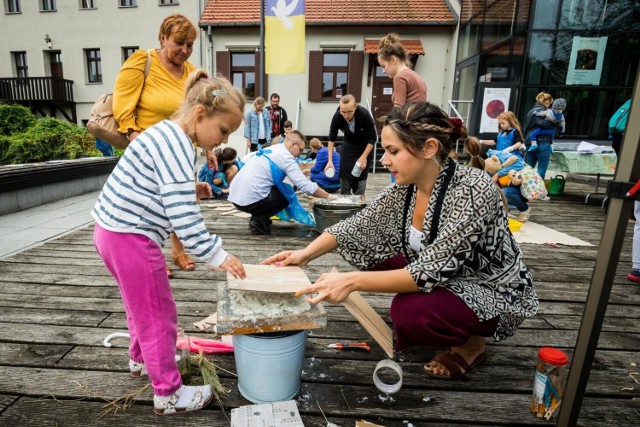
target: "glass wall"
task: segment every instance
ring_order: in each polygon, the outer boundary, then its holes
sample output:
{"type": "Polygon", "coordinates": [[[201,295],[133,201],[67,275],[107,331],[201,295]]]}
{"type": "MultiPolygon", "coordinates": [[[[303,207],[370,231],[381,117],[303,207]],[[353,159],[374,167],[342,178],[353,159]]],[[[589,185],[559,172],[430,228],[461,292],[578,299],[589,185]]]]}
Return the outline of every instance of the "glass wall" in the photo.
{"type": "MultiPolygon", "coordinates": [[[[607,121],[618,106],[630,97],[640,61],[640,0],[487,0],[462,3],[458,60],[458,71],[471,61],[478,64],[476,76],[469,76],[467,68],[465,77],[474,83],[489,78],[493,81],[515,83],[518,87],[516,113],[521,120],[534,103],[536,94],[542,91],[550,92],[555,98],[562,97],[567,99],[567,138],[607,139],[607,121]]],[[[469,81],[465,81],[467,89],[458,93],[468,92],[469,81]]]]}

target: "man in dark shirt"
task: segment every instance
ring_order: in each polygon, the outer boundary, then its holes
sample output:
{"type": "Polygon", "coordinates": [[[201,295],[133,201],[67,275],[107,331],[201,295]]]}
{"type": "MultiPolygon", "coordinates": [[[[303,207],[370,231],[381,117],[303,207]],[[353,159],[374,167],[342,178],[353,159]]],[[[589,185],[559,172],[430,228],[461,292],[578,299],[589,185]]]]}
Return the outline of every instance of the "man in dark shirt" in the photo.
{"type": "Polygon", "coordinates": [[[288,120],[287,114],[285,109],[279,106],[280,96],[276,93],[272,93],[270,99],[271,105],[267,107],[267,111],[269,112],[272,124],[272,128],[271,135],[269,139],[270,141],[278,135],[284,136],[285,135],[283,123],[288,120]]]}
{"type": "Polygon", "coordinates": [[[338,109],[332,119],[329,132],[328,151],[329,157],[325,169],[334,168],[333,161],[333,151],[339,130],[343,132],[344,138],[340,154],[340,163],[339,168],[340,172],[341,194],[350,194],[361,195],[365,193],[368,174],[368,168],[374,158],[372,153],[374,145],[377,141],[377,136],[373,119],[368,110],[357,103],[353,95],[349,94],[341,98],[338,109]]]}

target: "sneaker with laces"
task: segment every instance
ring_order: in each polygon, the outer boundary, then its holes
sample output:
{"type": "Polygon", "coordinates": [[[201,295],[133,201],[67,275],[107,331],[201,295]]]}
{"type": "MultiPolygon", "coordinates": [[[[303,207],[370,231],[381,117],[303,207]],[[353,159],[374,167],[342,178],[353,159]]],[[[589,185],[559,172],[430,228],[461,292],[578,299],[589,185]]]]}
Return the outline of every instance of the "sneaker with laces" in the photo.
{"type": "Polygon", "coordinates": [[[141,363],[130,360],[129,362],[130,376],[136,378],[147,375],[147,372],[144,363],[141,363]]]}
{"type": "Polygon", "coordinates": [[[165,396],[154,395],[154,412],[158,415],[169,415],[199,410],[207,406],[211,401],[213,397],[212,390],[210,385],[198,386],[185,386],[183,385],[173,394],[165,396]]]}
{"type": "Polygon", "coordinates": [[[627,275],[628,280],[629,280],[636,283],[640,283],[640,269],[632,269],[632,272],[627,275]]]}

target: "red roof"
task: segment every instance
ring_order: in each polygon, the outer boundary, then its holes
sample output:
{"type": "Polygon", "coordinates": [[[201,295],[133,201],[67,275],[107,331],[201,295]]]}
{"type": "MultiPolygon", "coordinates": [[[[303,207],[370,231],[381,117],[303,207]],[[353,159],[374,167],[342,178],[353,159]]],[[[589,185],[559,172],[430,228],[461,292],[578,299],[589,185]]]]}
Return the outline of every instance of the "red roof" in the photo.
{"type": "MultiPolygon", "coordinates": [[[[400,23],[431,24],[456,24],[453,16],[445,0],[354,0],[350,1],[340,0],[306,0],[305,16],[307,25],[322,24],[333,24],[337,25],[352,24],[396,24],[400,23]]],[[[213,25],[243,25],[252,26],[258,24],[260,19],[260,0],[209,0],[199,22],[200,26],[213,25]]]]}
{"type": "MultiPolygon", "coordinates": [[[[407,54],[415,54],[424,55],[425,53],[423,46],[420,40],[416,39],[401,39],[400,42],[404,47],[407,54]]],[[[379,39],[365,39],[365,53],[370,54],[377,54],[379,51],[379,39]]]]}

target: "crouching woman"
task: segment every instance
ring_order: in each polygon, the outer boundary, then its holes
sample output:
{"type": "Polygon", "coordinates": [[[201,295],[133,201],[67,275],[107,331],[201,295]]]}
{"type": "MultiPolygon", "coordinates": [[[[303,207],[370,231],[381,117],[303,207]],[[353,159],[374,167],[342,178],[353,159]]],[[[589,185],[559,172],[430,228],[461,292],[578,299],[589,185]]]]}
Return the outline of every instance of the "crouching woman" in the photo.
{"type": "Polygon", "coordinates": [[[416,102],[394,108],[385,119],[381,137],[385,153],[381,163],[395,176],[396,184],[386,188],[365,210],[331,227],[302,250],[280,252],[262,262],[266,264],[303,266],[324,254],[337,250],[348,263],[362,271],[322,274],[315,283],[302,291],[311,303],[344,301],[352,291],[396,293],[390,308],[396,337],[395,350],[419,345],[447,349],[423,366],[425,373],[436,378],[449,379],[461,377],[485,359],[485,336],[498,341],[514,334],[523,319],[536,315],[538,303],[531,276],[523,262],[521,250],[508,229],[508,222],[499,190],[484,171],[460,165],[446,156],[452,145],[452,126],[446,114],[435,104],[416,102]]]}

